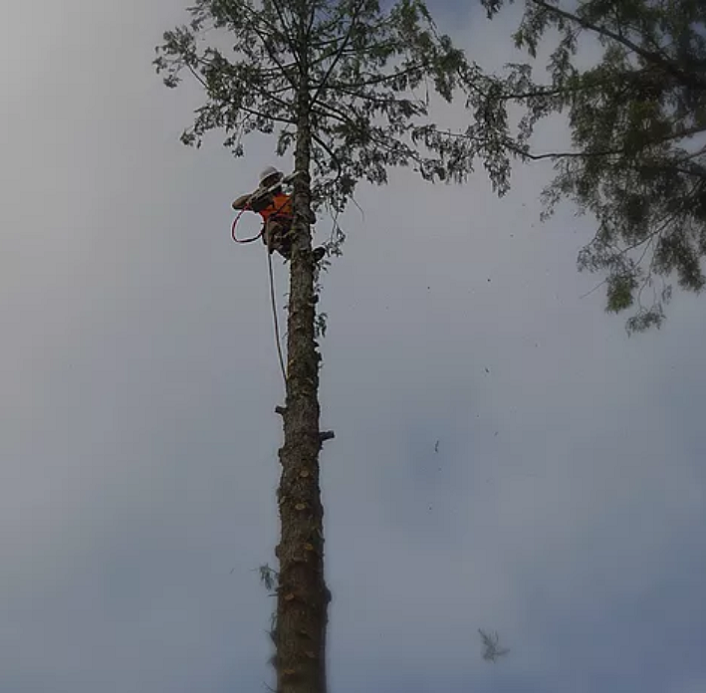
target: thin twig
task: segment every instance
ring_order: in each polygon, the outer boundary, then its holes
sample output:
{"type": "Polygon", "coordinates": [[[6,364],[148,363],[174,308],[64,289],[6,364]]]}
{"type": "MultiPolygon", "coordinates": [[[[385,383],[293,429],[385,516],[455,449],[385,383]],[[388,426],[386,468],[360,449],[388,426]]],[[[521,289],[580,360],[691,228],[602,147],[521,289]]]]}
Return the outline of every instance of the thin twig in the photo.
{"type": "Polygon", "coordinates": [[[596,291],[602,286],[607,283],[608,279],[605,279],[592,289],[579,297],[579,299],[583,299],[587,297],[596,291]]]}
{"type": "Polygon", "coordinates": [[[346,34],[340,47],[336,51],[330,64],[323,78],[319,83],[317,88],[310,102],[310,106],[315,105],[322,91],[328,87],[327,83],[340,59],[350,40],[360,12],[365,4],[364,0],[360,0],[351,14],[349,26],[346,34]]]}
{"type": "Polygon", "coordinates": [[[581,27],[597,33],[624,45],[649,63],[659,66],[686,85],[699,88],[705,88],[706,81],[695,75],[685,73],[659,54],[646,50],[625,37],[610,30],[560,8],[543,0],[530,0],[536,5],[551,14],[557,15],[563,19],[578,23],[581,27]]]}

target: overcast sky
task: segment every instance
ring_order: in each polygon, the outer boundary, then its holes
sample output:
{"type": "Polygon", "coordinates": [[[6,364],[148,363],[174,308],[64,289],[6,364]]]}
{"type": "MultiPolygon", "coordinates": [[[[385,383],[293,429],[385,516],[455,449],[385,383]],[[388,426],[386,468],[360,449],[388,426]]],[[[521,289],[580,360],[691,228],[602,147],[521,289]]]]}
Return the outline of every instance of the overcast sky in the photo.
{"type": "MultiPolygon", "coordinates": [[[[322,377],[323,425],[338,434],[322,455],[329,584],[333,592],[329,649],[331,693],[706,693],[705,483],[706,329],[704,299],[677,295],[663,330],[628,339],[621,318],[605,315],[601,291],[580,299],[601,279],[576,273],[575,255],[592,234],[592,222],[567,205],[542,226],[538,196],[551,171],[537,167],[516,170],[512,194],[496,200],[481,169],[465,187],[435,187],[396,173],[387,188],[360,188],[359,203],[343,220],[350,239],[326,280],[322,307],[330,314],[322,377]],[[494,665],[483,661],[477,628],[497,630],[511,654],[494,665]]],[[[258,583],[257,566],[274,560],[280,422],[272,409],[283,400],[269,309],[266,257],[260,244],[238,247],[229,239],[230,201],[255,183],[259,169],[275,161],[271,141],[254,138],[244,160],[233,160],[214,134],[199,153],[177,142],[200,98],[195,87],[167,91],[149,65],[164,30],[185,20],[185,1],[42,0],[8,5],[3,11],[0,112],[2,360],[0,364],[0,691],[7,693],[236,693],[262,691],[272,680],[266,631],[273,602],[258,583]]],[[[510,57],[508,15],[492,24],[446,3],[439,18],[471,56],[497,64],[510,57]]],[[[278,299],[282,305],[286,277],[278,262],[278,299]]],[[[562,129],[559,123],[544,131],[545,142],[562,129]]],[[[324,240],[331,224],[323,218],[318,232],[324,240]]]]}

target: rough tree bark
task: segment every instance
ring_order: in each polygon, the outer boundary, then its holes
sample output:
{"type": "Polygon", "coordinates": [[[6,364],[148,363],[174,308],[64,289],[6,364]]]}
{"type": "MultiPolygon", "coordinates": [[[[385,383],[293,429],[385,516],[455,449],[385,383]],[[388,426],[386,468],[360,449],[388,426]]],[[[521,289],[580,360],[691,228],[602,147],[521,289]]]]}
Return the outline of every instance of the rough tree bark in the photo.
{"type": "MultiPolygon", "coordinates": [[[[295,168],[300,174],[294,182],[294,213],[288,318],[286,406],[280,410],[284,424],[284,444],[279,453],[282,470],[278,499],[282,535],[276,553],[279,563],[276,634],[277,693],[326,693],[325,656],[327,609],[330,596],[324,580],[323,549],[323,509],[320,490],[318,456],[323,441],[319,428],[318,373],[320,357],[316,349],[314,271],[310,222],[311,203],[310,182],[311,141],[307,68],[305,64],[301,67],[297,112],[297,138],[295,154],[295,168]]],[[[301,51],[300,59],[305,60],[306,51],[301,51]]]]}

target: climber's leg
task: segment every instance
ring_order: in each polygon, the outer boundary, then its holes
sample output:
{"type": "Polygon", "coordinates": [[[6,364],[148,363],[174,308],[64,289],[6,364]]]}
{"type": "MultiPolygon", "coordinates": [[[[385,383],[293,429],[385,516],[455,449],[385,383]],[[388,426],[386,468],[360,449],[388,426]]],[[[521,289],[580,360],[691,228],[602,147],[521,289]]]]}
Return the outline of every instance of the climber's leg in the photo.
{"type": "Polygon", "coordinates": [[[276,250],[283,258],[289,260],[291,256],[291,251],[292,243],[291,239],[288,235],[289,226],[280,219],[269,219],[265,228],[265,232],[267,236],[267,243],[270,254],[276,250]]]}

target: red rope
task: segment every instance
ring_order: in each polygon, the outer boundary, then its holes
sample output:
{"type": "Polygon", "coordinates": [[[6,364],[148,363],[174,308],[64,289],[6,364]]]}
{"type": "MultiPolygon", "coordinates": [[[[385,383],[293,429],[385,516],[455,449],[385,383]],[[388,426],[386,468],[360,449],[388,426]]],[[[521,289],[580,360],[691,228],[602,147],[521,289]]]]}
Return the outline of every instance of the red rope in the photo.
{"type": "Polygon", "coordinates": [[[242,214],[246,211],[250,211],[250,205],[246,204],[240,211],[234,220],[232,224],[231,231],[232,238],[236,243],[243,244],[249,243],[257,240],[261,237],[264,230],[264,223],[257,235],[250,238],[238,239],[236,235],[236,228],[242,214]]]}
{"type": "MultiPolygon", "coordinates": [[[[255,211],[251,209],[249,202],[240,211],[232,223],[231,232],[232,238],[236,243],[245,244],[253,242],[259,239],[263,234],[265,227],[265,223],[264,220],[260,231],[257,235],[250,238],[238,239],[236,235],[236,228],[242,214],[246,211],[255,211]]],[[[278,214],[282,210],[289,200],[285,200],[280,206],[276,208],[271,217],[276,218],[288,218],[290,217],[278,214]]]]}

